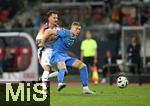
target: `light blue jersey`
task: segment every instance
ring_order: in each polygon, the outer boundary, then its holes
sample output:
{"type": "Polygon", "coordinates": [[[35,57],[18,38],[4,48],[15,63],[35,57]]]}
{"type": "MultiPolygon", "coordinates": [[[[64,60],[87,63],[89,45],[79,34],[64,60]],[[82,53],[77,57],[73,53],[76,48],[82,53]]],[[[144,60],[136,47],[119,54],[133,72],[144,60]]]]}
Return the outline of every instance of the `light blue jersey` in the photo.
{"type": "MultiPolygon", "coordinates": [[[[88,83],[88,74],[87,67],[84,63],[80,62],[80,63],[81,64],[76,67],[73,66],[73,63],[78,60],[78,59],[70,57],[67,53],[68,49],[72,46],[77,38],[77,35],[73,35],[72,37],[70,30],[68,30],[64,29],[66,30],[61,30],[57,31],[57,35],[58,37],[54,43],[53,48],[52,56],[51,59],[51,63],[53,67],[57,68],[57,63],[61,61],[65,62],[66,66],[69,67],[73,67],[78,69],[80,73],[81,78],[83,87],[87,87],[88,83]]],[[[59,72],[57,78],[57,79],[59,83],[63,83],[65,74],[66,73],[69,71],[65,68],[58,68],[59,72]]]]}
{"type": "Polygon", "coordinates": [[[57,35],[58,37],[54,43],[53,47],[53,51],[51,60],[51,64],[55,65],[58,63],[56,62],[63,61],[65,62],[66,60],[71,58],[72,57],[68,56],[67,52],[68,50],[74,43],[77,38],[77,37],[76,35],[72,36],[70,32],[70,30],[65,29],[63,30],[57,30],[57,35]]]}

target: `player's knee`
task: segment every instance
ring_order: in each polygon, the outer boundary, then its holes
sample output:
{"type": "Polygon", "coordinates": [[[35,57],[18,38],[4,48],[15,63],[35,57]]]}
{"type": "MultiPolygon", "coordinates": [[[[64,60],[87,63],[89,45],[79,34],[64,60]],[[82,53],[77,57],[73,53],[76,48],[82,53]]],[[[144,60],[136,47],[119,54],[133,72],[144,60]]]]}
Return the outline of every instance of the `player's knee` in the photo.
{"type": "Polygon", "coordinates": [[[51,67],[48,65],[44,65],[43,67],[44,71],[49,71],[50,72],[51,71],[51,67]]]}
{"type": "Polygon", "coordinates": [[[79,67],[79,71],[80,70],[85,67],[86,67],[88,66],[84,63],[82,61],[79,67]]]}
{"type": "Polygon", "coordinates": [[[59,70],[60,69],[66,68],[66,66],[64,62],[58,62],[57,66],[59,70]]]}
{"type": "Polygon", "coordinates": [[[82,63],[83,65],[83,67],[87,67],[88,66],[84,63],[82,63]]]}

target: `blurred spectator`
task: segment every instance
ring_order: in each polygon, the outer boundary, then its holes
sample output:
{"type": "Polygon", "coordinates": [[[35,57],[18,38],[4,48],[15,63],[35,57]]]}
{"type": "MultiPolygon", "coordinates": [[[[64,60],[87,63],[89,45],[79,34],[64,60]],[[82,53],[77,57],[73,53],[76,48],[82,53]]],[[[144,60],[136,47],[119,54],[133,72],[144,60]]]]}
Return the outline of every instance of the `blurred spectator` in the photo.
{"type": "Polygon", "coordinates": [[[108,73],[109,75],[109,76],[113,74],[115,74],[115,73],[120,71],[118,65],[116,63],[116,58],[113,56],[112,55],[111,51],[109,50],[106,51],[106,56],[104,60],[104,64],[102,73],[103,77],[101,81],[102,85],[103,84],[107,82],[107,78],[106,80],[108,73]]]}
{"type": "Polygon", "coordinates": [[[125,16],[123,16],[122,21],[122,26],[128,26],[128,24],[127,17],[125,16]]]}
{"type": "Polygon", "coordinates": [[[0,78],[2,78],[3,70],[3,59],[4,57],[3,48],[0,48],[0,78]]]}
{"type": "Polygon", "coordinates": [[[124,17],[123,15],[122,25],[127,26],[138,26],[139,24],[137,20],[135,19],[137,18],[134,18],[129,15],[125,15],[124,17]]]}
{"type": "Polygon", "coordinates": [[[72,12],[73,20],[75,21],[79,21],[80,14],[80,10],[77,8],[75,9],[73,9],[72,12]]]}
{"type": "Polygon", "coordinates": [[[83,25],[84,23],[86,26],[91,25],[91,8],[89,7],[85,8],[83,8],[81,14],[80,15],[80,19],[83,25]]]}
{"type": "Polygon", "coordinates": [[[6,71],[11,71],[8,69],[13,67],[13,63],[14,57],[11,52],[10,49],[11,48],[5,48],[5,54],[3,64],[3,70],[6,71]]]}
{"type": "Polygon", "coordinates": [[[130,72],[135,73],[137,71],[140,75],[141,71],[140,70],[141,66],[140,68],[141,63],[141,59],[140,54],[141,47],[139,43],[137,41],[136,35],[134,35],[131,37],[131,41],[127,48],[127,57],[128,55],[127,59],[130,66],[130,72]],[[135,70],[136,69],[138,70],[135,70]]]}
{"type": "Polygon", "coordinates": [[[101,22],[102,20],[102,9],[100,7],[96,7],[94,10],[94,15],[93,13],[94,19],[94,20],[97,24],[97,22],[101,22]]]}
{"type": "Polygon", "coordinates": [[[144,7],[143,9],[142,7],[141,14],[141,23],[142,25],[148,21],[148,19],[150,16],[149,17],[150,12],[150,8],[148,7],[144,7]]]}
{"type": "Polygon", "coordinates": [[[139,24],[136,18],[133,18],[129,19],[129,26],[138,26],[139,24]]]}
{"type": "Polygon", "coordinates": [[[91,67],[95,65],[97,65],[97,44],[95,40],[93,38],[92,40],[92,35],[90,31],[87,31],[85,37],[85,41],[84,39],[81,43],[81,49],[80,47],[81,51],[80,57],[81,61],[82,61],[87,65],[90,70],[91,70],[91,67]]]}
{"type": "Polygon", "coordinates": [[[148,19],[144,24],[144,26],[150,26],[150,15],[148,19]]]}
{"type": "Polygon", "coordinates": [[[119,22],[118,24],[116,20],[112,19],[112,20],[108,25],[109,33],[111,38],[116,39],[119,35],[119,34],[121,27],[119,24],[119,22]]]}
{"type": "Polygon", "coordinates": [[[18,19],[14,20],[14,21],[12,25],[12,29],[16,31],[20,31],[20,28],[22,28],[22,24],[20,23],[18,19]]]}
{"type": "Polygon", "coordinates": [[[8,18],[9,14],[9,11],[7,9],[5,10],[0,11],[0,22],[6,22],[8,18]]]}
{"type": "MultiPolygon", "coordinates": [[[[35,28],[39,28],[41,23],[41,21],[42,21],[40,13],[36,13],[34,19],[33,23],[35,28]]],[[[46,18],[44,16],[46,15],[44,13],[43,18],[46,18]]],[[[44,19],[43,19],[44,22],[46,20],[44,19]]]]}
{"type": "Polygon", "coordinates": [[[29,18],[28,18],[25,25],[26,28],[30,28],[34,27],[32,20],[29,18]]]}
{"type": "Polygon", "coordinates": [[[113,11],[112,9],[112,14],[111,19],[115,21],[118,21],[119,23],[121,16],[120,8],[118,7],[114,7],[113,11]]]}
{"type": "Polygon", "coordinates": [[[5,27],[3,23],[0,23],[0,33],[2,28],[2,30],[5,30],[5,27]]]}
{"type": "Polygon", "coordinates": [[[5,39],[2,37],[0,37],[0,78],[4,77],[3,76],[3,72],[5,71],[4,68],[4,63],[5,49],[5,45],[7,45],[5,39]]]}
{"type": "Polygon", "coordinates": [[[121,27],[119,23],[117,23],[117,21],[113,19],[112,20],[108,25],[109,34],[108,38],[112,41],[116,42],[116,51],[115,49],[116,53],[118,53],[119,49],[120,42],[121,34],[121,27]]]}
{"type": "Polygon", "coordinates": [[[72,15],[69,14],[71,14],[71,10],[67,8],[64,10],[64,14],[61,15],[61,21],[60,25],[63,27],[69,26],[71,21],[72,21],[72,15]],[[67,16],[67,20],[66,18],[67,16]]]}

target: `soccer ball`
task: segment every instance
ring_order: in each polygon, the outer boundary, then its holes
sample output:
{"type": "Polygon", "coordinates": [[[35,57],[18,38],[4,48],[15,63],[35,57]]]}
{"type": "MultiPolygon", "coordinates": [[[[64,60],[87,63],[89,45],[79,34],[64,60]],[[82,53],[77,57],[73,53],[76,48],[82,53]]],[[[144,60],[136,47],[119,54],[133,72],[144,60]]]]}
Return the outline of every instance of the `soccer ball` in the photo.
{"type": "Polygon", "coordinates": [[[128,82],[127,78],[123,76],[119,76],[117,79],[117,85],[119,88],[123,88],[127,87],[128,83],[128,82]]]}

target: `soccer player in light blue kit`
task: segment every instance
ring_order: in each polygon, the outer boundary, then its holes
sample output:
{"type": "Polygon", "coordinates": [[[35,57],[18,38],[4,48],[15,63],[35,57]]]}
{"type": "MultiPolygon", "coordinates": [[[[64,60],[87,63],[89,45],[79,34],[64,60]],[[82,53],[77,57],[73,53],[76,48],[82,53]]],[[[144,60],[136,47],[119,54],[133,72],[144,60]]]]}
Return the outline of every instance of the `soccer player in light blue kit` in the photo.
{"type": "Polygon", "coordinates": [[[71,58],[73,57],[68,56],[67,52],[69,48],[70,47],[72,46],[79,35],[80,33],[81,28],[80,23],[76,22],[73,22],[70,30],[65,29],[61,30],[57,30],[55,33],[57,36],[57,38],[55,42],[54,42],[52,55],[51,59],[51,63],[52,65],[57,67],[59,71],[58,77],[58,86],[57,90],[60,91],[66,86],[64,82],[64,74],[68,72],[66,66],[72,67],[78,69],[80,72],[80,76],[82,81],[83,89],[83,93],[86,94],[95,94],[95,92],[94,92],[88,88],[88,73],[87,66],[81,61],[76,58],[71,58]]]}

